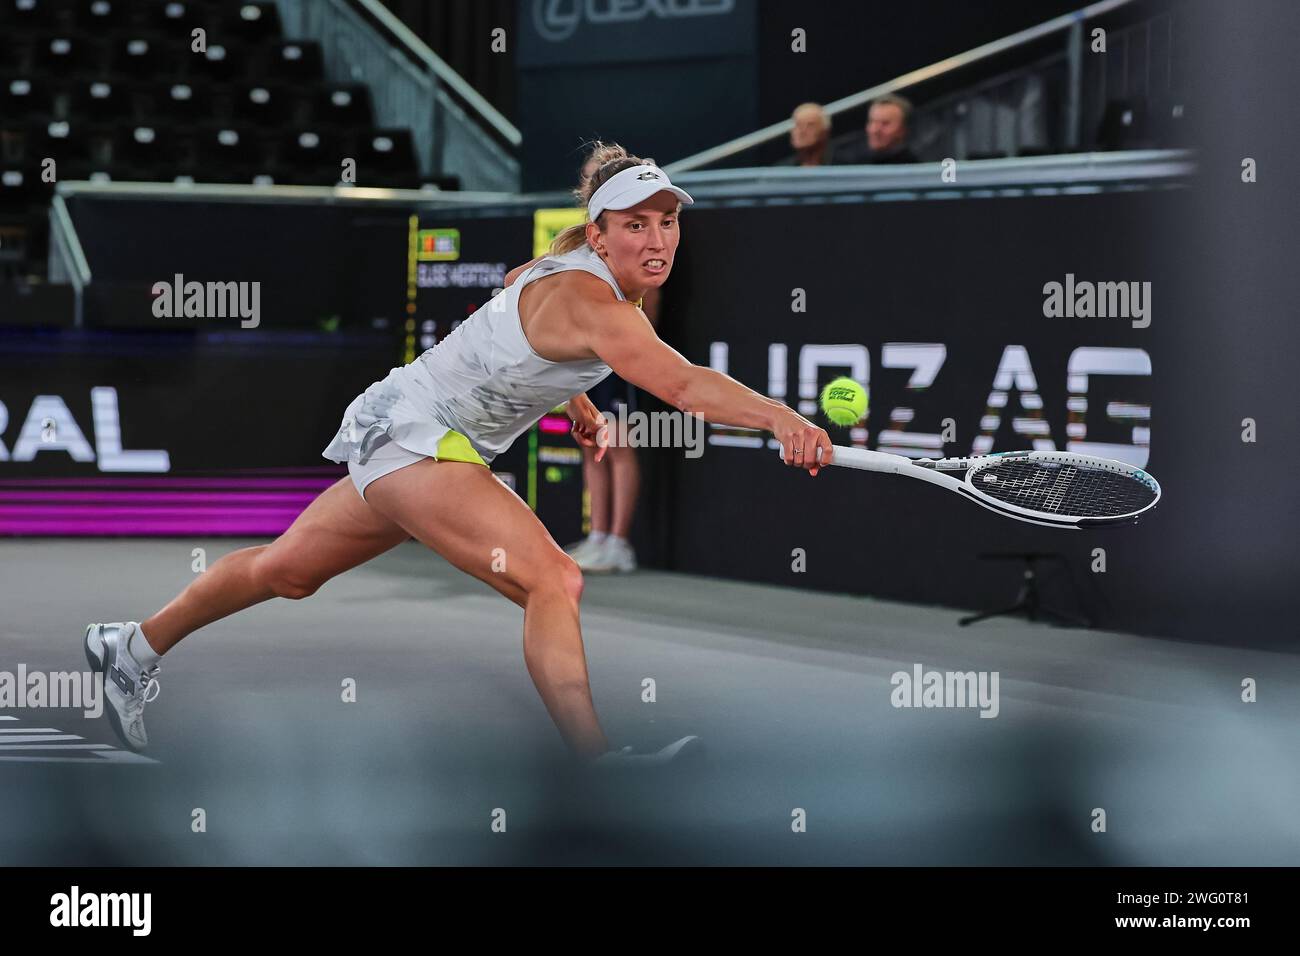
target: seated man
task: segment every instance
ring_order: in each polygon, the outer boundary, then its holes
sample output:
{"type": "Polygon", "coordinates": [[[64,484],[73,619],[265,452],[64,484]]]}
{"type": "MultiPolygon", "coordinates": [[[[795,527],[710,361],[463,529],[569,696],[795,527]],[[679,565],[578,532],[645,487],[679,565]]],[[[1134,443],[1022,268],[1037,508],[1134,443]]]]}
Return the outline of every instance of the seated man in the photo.
{"type": "Polygon", "coordinates": [[[847,150],[837,162],[843,164],[891,164],[914,163],[920,161],[908,146],[909,120],[912,109],[911,103],[903,97],[891,94],[874,99],[869,109],[868,119],[865,129],[866,137],[863,145],[854,150],[847,150]]]}
{"type": "Polygon", "coordinates": [[[831,122],[822,107],[815,103],[810,102],[799,105],[793,112],[792,117],[794,126],[790,134],[790,146],[795,151],[793,155],[777,162],[777,166],[819,166],[830,165],[834,162],[832,145],[830,141],[831,122]]]}

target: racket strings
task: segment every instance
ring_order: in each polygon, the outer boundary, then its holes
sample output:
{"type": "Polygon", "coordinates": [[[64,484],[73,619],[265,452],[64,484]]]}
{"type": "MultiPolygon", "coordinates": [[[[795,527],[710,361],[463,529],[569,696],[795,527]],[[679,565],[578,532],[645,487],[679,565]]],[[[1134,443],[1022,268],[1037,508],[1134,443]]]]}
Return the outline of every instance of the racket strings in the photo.
{"type": "Polygon", "coordinates": [[[977,471],[971,478],[972,485],[984,495],[1015,506],[1047,514],[1080,517],[1116,517],[1138,512],[1153,502],[1156,492],[1146,484],[1130,475],[1080,464],[1020,460],[1003,462],[977,471]]]}

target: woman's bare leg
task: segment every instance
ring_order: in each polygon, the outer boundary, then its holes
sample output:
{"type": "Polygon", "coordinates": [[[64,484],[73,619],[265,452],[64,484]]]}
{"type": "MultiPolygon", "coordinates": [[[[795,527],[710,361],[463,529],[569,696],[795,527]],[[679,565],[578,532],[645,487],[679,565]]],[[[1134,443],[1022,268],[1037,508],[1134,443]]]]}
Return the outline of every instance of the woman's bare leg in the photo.
{"type": "Polygon", "coordinates": [[[570,749],[580,757],[594,757],[610,749],[593,708],[579,621],[582,575],[574,561],[557,546],[543,525],[518,496],[505,487],[482,465],[427,459],[375,480],[366,490],[369,505],[462,570],[484,581],[524,607],[524,654],[526,666],[549,713],[570,749]]]}
{"type": "MultiPolygon", "coordinates": [[[[611,526],[611,491],[610,468],[606,459],[598,463],[595,459],[595,450],[584,446],[583,451],[584,458],[583,473],[585,486],[588,494],[591,532],[609,534],[611,526]]],[[[615,450],[610,448],[607,455],[615,450]]]]}
{"type": "Polygon", "coordinates": [[[394,547],[409,537],[405,531],[372,509],[357,493],[350,478],[342,478],[316,498],[280,537],[270,544],[244,548],[223,556],[185,588],[175,599],[141,624],[149,644],[160,656],[193,631],[245,608],[277,596],[296,599],[313,594],[325,581],[394,547]]]}
{"type": "Polygon", "coordinates": [[[638,498],[640,485],[640,469],[637,449],[625,446],[608,448],[605,459],[610,475],[612,517],[609,526],[610,533],[626,540],[629,536],[638,498]]]}

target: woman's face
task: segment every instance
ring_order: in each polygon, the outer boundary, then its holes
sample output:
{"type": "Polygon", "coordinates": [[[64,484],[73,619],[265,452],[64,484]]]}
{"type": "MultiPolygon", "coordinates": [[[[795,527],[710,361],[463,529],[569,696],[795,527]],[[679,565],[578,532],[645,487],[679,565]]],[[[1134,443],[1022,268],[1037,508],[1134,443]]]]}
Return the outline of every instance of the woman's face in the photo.
{"type": "Polygon", "coordinates": [[[679,201],[671,192],[661,191],[638,205],[624,210],[607,210],[603,213],[604,231],[594,224],[588,225],[588,240],[605,261],[625,292],[661,286],[669,276],[680,237],[678,222],[679,201]]]}

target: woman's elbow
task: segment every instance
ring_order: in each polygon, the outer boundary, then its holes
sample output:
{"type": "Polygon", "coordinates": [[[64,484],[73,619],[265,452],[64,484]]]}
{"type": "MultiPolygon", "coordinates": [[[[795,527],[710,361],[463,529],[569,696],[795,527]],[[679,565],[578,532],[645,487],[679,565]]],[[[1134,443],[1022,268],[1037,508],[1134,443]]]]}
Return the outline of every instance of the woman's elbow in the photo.
{"type": "Polygon", "coordinates": [[[688,373],[667,378],[663,392],[659,397],[680,411],[689,412],[695,400],[694,390],[692,386],[692,378],[688,373]]]}

